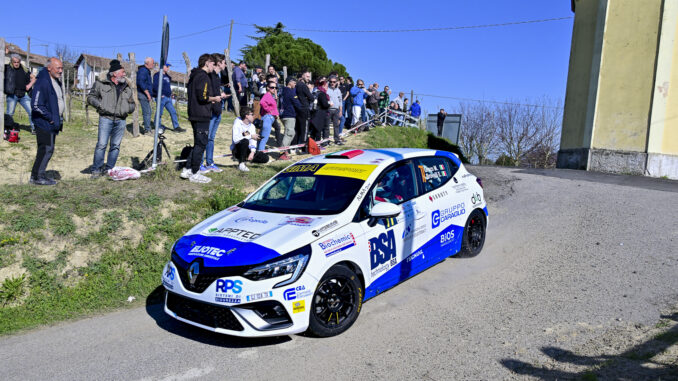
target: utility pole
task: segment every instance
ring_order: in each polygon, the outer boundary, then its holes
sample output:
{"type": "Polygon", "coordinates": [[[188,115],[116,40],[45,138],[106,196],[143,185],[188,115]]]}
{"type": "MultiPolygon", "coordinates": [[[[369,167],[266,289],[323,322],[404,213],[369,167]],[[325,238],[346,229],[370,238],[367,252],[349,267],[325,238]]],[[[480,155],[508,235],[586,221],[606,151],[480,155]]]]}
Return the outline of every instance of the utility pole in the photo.
{"type": "Polygon", "coordinates": [[[238,96],[239,96],[232,77],[232,68],[230,56],[231,46],[232,32],[234,21],[232,18],[230,25],[229,37],[228,42],[228,46],[225,52],[227,66],[227,70],[229,82],[231,90],[231,97],[233,104],[236,118],[240,116],[240,104],[238,96]]]}
{"type": "MultiPolygon", "coordinates": [[[[0,37],[0,64],[3,64],[0,67],[0,109],[4,114],[5,106],[4,83],[4,75],[5,75],[4,71],[5,65],[4,66],[5,58],[5,39],[0,37]]],[[[4,125],[4,117],[0,119],[0,130],[4,131],[5,126],[4,125]]]]}

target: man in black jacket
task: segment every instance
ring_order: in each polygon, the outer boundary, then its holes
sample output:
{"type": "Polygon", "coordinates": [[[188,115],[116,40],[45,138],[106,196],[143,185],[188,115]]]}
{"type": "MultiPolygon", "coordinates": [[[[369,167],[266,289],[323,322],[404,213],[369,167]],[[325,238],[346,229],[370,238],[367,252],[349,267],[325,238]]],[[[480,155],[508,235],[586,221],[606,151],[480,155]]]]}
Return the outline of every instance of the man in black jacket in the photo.
{"type": "Polygon", "coordinates": [[[296,85],[296,90],[300,106],[296,113],[296,121],[295,130],[296,138],[294,144],[304,144],[307,139],[307,128],[310,112],[310,106],[314,99],[308,87],[308,83],[310,83],[311,75],[309,71],[305,69],[296,85]]]}
{"type": "Polygon", "coordinates": [[[32,133],[35,134],[34,122],[31,116],[31,99],[28,94],[28,92],[34,84],[36,79],[25,70],[21,64],[21,57],[17,54],[10,55],[10,64],[5,64],[4,92],[6,96],[7,105],[6,114],[13,116],[18,102],[28,113],[32,133]]]}
{"type": "Polygon", "coordinates": [[[192,70],[189,78],[188,87],[188,116],[193,129],[194,141],[194,147],[187,163],[181,174],[181,178],[188,179],[192,182],[199,183],[207,183],[212,180],[200,173],[200,166],[208,140],[210,121],[212,117],[213,109],[213,104],[221,101],[221,96],[213,94],[212,82],[209,77],[209,73],[213,72],[215,64],[214,59],[211,54],[204,54],[199,57],[198,66],[192,70]]]}

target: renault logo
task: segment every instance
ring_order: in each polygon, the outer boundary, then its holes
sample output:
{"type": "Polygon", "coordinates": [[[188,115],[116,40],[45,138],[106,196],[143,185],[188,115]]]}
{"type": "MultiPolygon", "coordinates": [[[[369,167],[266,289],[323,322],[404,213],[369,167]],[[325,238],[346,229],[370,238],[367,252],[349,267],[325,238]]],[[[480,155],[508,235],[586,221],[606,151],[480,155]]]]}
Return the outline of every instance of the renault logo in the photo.
{"type": "Polygon", "coordinates": [[[188,279],[191,286],[194,286],[195,281],[196,281],[199,274],[200,266],[198,262],[194,262],[189,268],[187,272],[188,272],[188,279]]]}

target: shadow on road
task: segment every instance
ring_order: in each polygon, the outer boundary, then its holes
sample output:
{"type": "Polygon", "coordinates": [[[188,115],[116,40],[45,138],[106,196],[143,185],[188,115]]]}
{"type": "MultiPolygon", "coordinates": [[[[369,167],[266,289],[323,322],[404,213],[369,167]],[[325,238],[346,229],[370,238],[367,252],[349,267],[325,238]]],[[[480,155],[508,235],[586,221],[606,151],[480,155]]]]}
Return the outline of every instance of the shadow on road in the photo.
{"type": "MultiPolygon", "coordinates": [[[[502,365],[516,374],[537,377],[543,379],[589,379],[594,380],[621,379],[619,378],[638,380],[678,380],[678,366],[673,358],[669,363],[657,361],[654,356],[660,355],[670,347],[678,344],[678,325],[674,325],[672,328],[644,342],[639,344],[620,354],[615,355],[581,356],[567,350],[554,347],[542,347],[542,352],[558,363],[589,367],[589,370],[581,372],[573,372],[533,365],[516,359],[504,359],[500,361],[502,365]]],[[[678,321],[678,312],[671,315],[665,315],[661,318],[678,321]]]]}
{"type": "Polygon", "coordinates": [[[281,344],[292,340],[289,336],[285,336],[266,338],[244,338],[220,334],[195,327],[172,318],[164,312],[164,295],[165,291],[163,287],[159,286],[146,298],[146,311],[148,315],[154,319],[159,327],[173,334],[205,344],[222,347],[233,348],[248,348],[281,344]]]}
{"type": "Polygon", "coordinates": [[[577,170],[563,169],[541,169],[525,168],[514,171],[514,173],[521,173],[559,178],[562,179],[576,180],[634,187],[638,188],[671,192],[678,192],[678,180],[674,180],[636,175],[624,175],[577,170]]]}

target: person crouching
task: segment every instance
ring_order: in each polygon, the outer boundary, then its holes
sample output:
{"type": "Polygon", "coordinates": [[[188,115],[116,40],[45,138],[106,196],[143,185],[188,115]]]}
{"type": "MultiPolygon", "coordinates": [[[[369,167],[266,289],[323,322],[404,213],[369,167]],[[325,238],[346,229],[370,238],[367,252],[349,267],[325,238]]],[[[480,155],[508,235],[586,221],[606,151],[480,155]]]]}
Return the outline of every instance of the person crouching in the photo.
{"type": "Polygon", "coordinates": [[[258,136],[255,131],[253,110],[249,107],[244,106],[240,110],[240,118],[236,118],[233,125],[232,132],[233,141],[231,145],[233,156],[239,163],[238,169],[241,171],[246,172],[250,169],[245,165],[245,161],[252,161],[256,152],[258,136]]]}

